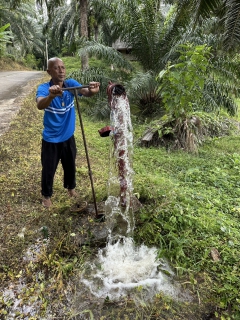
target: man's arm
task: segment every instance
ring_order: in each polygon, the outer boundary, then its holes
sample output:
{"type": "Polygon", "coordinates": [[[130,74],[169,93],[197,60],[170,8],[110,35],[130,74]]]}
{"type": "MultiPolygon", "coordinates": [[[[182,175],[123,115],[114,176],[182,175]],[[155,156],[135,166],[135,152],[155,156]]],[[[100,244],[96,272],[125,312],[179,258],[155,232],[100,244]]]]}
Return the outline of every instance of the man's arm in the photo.
{"type": "Polygon", "coordinates": [[[37,100],[37,108],[40,110],[42,110],[48,107],[53,99],[57,96],[61,96],[62,95],[62,91],[60,86],[56,85],[53,85],[53,86],[49,88],[49,95],[45,97],[38,97],[37,100]]]}
{"type": "MultiPolygon", "coordinates": [[[[45,97],[38,97],[37,100],[37,108],[40,110],[42,110],[48,107],[53,99],[57,96],[61,96],[63,92],[60,86],[58,85],[54,85],[49,88],[49,95],[45,97]]],[[[100,84],[99,82],[90,82],[88,88],[85,88],[79,89],[79,93],[80,93],[86,97],[90,97],[94,95],[99,92],[99,88],[100,84]]]]}
{"type": "Polygon", "coordinates": [[[51,97],[50,95],[46,97],[38,97],[37,100],[37,108],[40,110],[42,110],[48,107],[53,99],[55,97],[51,97]]]}
{"type": "Polygon", "coordinates": [[[90,82],[88,88],[85,88],[79,89],[79,93],[80,93],[86,97],[90,97],[94,95],[99,92],[99,88],[100,84],[99,82],[90,82]]]}

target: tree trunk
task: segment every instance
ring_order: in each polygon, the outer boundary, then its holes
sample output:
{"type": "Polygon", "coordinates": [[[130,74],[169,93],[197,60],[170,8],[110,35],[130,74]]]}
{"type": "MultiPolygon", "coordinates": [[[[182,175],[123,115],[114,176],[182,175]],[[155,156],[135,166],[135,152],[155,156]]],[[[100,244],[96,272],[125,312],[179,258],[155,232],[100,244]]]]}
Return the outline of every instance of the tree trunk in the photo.
{"type": "Polygon", "coordinates": [[[94,28],[94,40],[97,41],[98,41],[99,33],[99,27],[97,23],[95,23],[94,28]]]}
{"type": "MultiPolygon", "coordinates": [[[[80,33],[81,37],[86,37],[84,38],[88,39],[88,0],[79,0],[80,2],[80,33]]],[[[88,67],[89,66],[88,61],[88,55],[85,55],[81,57],[82,70],[86,70],[88,67]]]]}

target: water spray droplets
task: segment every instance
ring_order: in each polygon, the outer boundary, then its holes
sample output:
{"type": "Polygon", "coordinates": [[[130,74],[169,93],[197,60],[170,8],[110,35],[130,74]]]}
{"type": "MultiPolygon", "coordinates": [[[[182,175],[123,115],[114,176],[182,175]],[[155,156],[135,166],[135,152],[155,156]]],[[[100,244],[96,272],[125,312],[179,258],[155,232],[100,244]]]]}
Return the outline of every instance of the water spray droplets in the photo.
{"type": "Polygon", "coordinates": [[[115,129],[110,132],[112,142],[110,153],[110,169],[108,185],[108,197],[105,203],[106,222],[108,225],[108,241],[107,246],[103,249],[99,250],[96,261],[90,267],[89,274],[85,273],[81,280],[92,294],[98,298],[116,300],[123,296],[135,295],[140,286],[142,297],[145,301],[152,298],[159,292],[163,292],[176,298],[183,297],[182,291],[176,283],[172,283],[174,274],[165,260],[157,258],[158,253],[156,248],[149,248],[144,245],[136,247],[132,237],[135,224],[132,205],[133,189],[133,185],[132,181],[133,175],[132,165],[133,145],[132,125],[131,123],[129,103],[126,94],[116,95],[112,93],[110,101],[111,115],[111,127],[115,129]]]}
{"type": "Polygon", "coordinates": [[[125,239],[120,239],[114,244],[108,244],[105,249],[99,250],[98,257],[98,265],[92,265],[91,278],[87,279],[86,276],[82,281],[89,289],[94,296],[104,299],[107,297],[111,300],[114,301],[124,296],[130,296],[134,297],[140,287],[141,289],[141,296],[145,301],[152,299],[157,293],[162,292],[177,299],[185,299],[188,297],[183,294],[179,287],[173,283],[172,277],[174,274],[168,264],[163,259],[156,259],[157,249],[155,248],[149,248],[143,245],[136,248],[131,238],[123,238],[125,239]]]}

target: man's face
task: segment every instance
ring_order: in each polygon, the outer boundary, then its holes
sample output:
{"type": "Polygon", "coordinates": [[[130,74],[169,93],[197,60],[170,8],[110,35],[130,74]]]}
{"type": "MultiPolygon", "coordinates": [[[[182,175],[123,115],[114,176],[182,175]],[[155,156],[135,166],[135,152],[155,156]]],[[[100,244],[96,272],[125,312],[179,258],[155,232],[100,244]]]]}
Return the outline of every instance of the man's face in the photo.
{"type": "Polygon", "coordinates": [[[51,61],[49,65],[49,69],[47,71],[48,73],[51,77],[54,83],[57,83],[62,82],[65,80],[66,72],[64,64],[62,60],[58,59],[51,61]]]}

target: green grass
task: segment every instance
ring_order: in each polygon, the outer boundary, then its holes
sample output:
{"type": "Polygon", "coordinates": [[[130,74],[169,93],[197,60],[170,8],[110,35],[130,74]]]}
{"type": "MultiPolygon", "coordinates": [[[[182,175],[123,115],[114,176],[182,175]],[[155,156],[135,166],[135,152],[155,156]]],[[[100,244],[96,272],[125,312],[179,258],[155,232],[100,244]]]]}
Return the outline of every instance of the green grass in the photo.
{"type": "MultiPolygon", "coordinates": [[[[65,65],[68,74],[79,69],[81,69],[81,60],[79,56],[77,55],[70,57],[69,56],[65,57],[61,57],[65,65]]],[[[100,61],[100,60],[93,57],[91,58],[89,58],[89,67],[92,68],[100,68],[101,70],[105,69],[109,69],[110,71],[110,67],[108,63],[106,62],[100,61]]]]}
{"type": "Polygon", "coordinates": [[[159,256],[165,256],[172,262],[180,277],[188,274],[195,288],[203,289],[207,287],[209,295],[205,293],[203,298],[207,297],[228,314],[229,308],[233,308],[232,318],[237,320],[240,315],[239,310],[239,302],[240,280],[238,272],[240,265],[240,234],[239,230],[240,186],[239,180],[240,160],[239,147],[240,139],[238,136],[216,139],[200,147],[198,156],[180,152],[169,153],[161,149],[147,149],[135,148],[135,159],[134,163],[135,175],[135,189],[144,199],[146,205],[139,219],[141,223],[135,235],[136,239],[141,242],[143,241],[149,245],[156,245],[159,249],[159,256]],[[213,248],[217,249],[220,255],[220,261],[213,261],[210,254],[213,248]]]}
{"type": "MultiPolygon", "coordinates": [[[[149,246],[156,246],[159,250],[159,257],[166,257],[170,262],[183,286],[189,289],[205,311],[210,307],[217,319],[240,319],[239,305],[240,279],[239,275],[240,265],[240,233],[239,229],[240,211],[240,184],[239,180],[240,160],[240,136],[233,136],[214,139],[201,146],[197,155],[189,154],[182,151],[169,152],[162,148],[142,148],[135,143],[133,164],[134,170],[134,192],[140,196],[143,207],[136,215],[136,229],[133,236],[137,244],[144,243],[149,246]],[[219,252],[220,258],[217,262],[212,259],[211,251],[214,247],[219,252]]],[[[64,295],[64,286],[71,278],[82,271],[83,263],[96,254],[96,248],[77,247],[70,241],[71,235],[76,229],[77,218],[70,215],[68,209],[71,204],[62,187],[62,171],[59,166],[55,179],[53,200],[54,206],[50,212],[43,209],[40,203],[40,176],[41,172],[40,155],[42,120],[42,113],[36,109],[34,92],[24,102],[23,107],[8,132],[0,137],[0,177],[1,197],[0,201],[1,213],[0,227],[1,255],[1,289],[8,283],[16,282],[21,272],[26,273],[31,290],[22,294],[24,299],[40,297],[44,303],[42,307],[42,318],[47,303],[52,304],[57,290],[61,300],[64,295]],[[39,237],[39,229],[46,225],[51,232],[51,244],[47,252],[42,253],[37,264],[23,264],[21,259],[23,251],[39,237]],[[35,276],[36,271],[47,272],[48,279],[39,284],[35,276]],[[25,227],[25,239],[19,240],[18,233],[25,227]]],[[[109,153],[110,139],[99,137],[98,130],[108,124],[83,116],[83,121],[93,175],[96,194],[98,203],[105,200],[107,195],[106,185],[109,171],[109,153]]],[[[121,306],[111,305],[111,318],[118,319],[119,313],[127,319],[150,319],[151,313],[157,320],[160,314],[165,314],[167,319],[202,319],[201,314],[193,316],[191,304],[178,306],[161,296],[152,304],[136,308],[128,306],[128,302],[121,306]]],[[[83,145],[79,122],[77,120],[76,137],[78,151],[77,160],[77,188],[83,199],[92,202],[92,197],[85,152],[83,145]]],[[[145,128],[133,121],[135,142],[145,128]]],[[[0,297],[1,311],[6,313],[8,308],[0,297]]],[[[107,315],[101,319],[110,319],[107,315]]],[[[78,232],[83,232],[83,225],[78,232]]]]}

